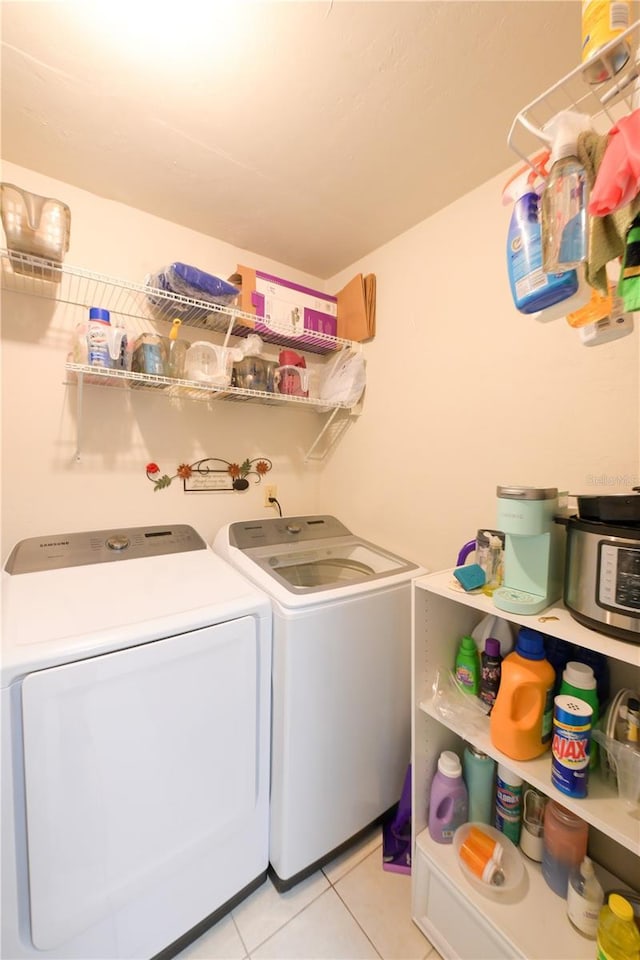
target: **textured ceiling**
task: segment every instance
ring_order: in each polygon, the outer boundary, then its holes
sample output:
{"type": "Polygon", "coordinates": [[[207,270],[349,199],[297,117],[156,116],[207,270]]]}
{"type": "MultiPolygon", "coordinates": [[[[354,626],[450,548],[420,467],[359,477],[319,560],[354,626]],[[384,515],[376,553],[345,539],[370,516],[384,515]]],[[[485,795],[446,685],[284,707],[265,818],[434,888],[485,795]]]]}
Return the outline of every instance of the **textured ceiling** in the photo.
{"type": "Polygon", "coordinates": [[[505,145],[510,123],[519,109],[579,63],[580,2],[417,0],[236,2],[182,0],[181,4],[137,1],[31,2],[4,1],[2,11],[2,158],[326,278],[443,207],[517,160],[505,145]]]}

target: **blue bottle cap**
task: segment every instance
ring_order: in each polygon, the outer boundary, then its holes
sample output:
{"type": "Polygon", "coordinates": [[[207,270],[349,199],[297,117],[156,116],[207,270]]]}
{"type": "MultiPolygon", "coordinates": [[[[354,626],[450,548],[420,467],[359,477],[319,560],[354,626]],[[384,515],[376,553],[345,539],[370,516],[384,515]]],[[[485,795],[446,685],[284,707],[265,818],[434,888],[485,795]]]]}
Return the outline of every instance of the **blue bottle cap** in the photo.
{"type": "Polygon", "coordinates": [[[106,309],[94,307],[90,307],[89,312],[89,319],[101,321],[106,323],[110,323],[110,312],[106,309]]]}
{"type": "Polygon", "coordinates": [[[526,659],[537,660],[543,660],[545,657],[544,642],[544,635],[538,631],[525,627],[521,627],[518,634],[516,644],[516,652],[526,659]]]}

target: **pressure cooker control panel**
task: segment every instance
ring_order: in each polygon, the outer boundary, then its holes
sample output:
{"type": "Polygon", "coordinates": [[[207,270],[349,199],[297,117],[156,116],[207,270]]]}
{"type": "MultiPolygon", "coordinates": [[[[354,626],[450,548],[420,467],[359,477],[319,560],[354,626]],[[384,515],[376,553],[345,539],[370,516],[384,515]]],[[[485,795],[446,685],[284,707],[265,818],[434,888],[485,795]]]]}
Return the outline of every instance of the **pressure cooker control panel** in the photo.
{"type": "Polygon", "coordinates": [[[627,611],[640,615],[640,547],[624,547],[604,542],[600,545],[599,580],[597,602],[602,606],[610,609],[627,611]]]}

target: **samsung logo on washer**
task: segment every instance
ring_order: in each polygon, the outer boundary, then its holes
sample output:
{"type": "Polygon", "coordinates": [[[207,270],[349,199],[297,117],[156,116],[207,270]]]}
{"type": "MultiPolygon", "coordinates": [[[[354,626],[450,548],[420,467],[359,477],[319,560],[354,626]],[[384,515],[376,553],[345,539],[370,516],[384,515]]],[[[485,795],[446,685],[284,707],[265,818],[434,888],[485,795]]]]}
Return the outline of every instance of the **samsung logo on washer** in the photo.
{"type": "Polygon", "coordinates": [[[517,519],[521,520],[524,519],[524,514],[520,513],[512,513],[503,511],[502,516],[506,518],[513,519],[517,519]]]}
{"type": "Polygon", "coordinates": [[[60,541],[54,541],[45,543],[41,543],[39,546],[42,548],[47,548],[59,546],[65,546],[70,544],[70,540],[62,540],[60,541]]]}

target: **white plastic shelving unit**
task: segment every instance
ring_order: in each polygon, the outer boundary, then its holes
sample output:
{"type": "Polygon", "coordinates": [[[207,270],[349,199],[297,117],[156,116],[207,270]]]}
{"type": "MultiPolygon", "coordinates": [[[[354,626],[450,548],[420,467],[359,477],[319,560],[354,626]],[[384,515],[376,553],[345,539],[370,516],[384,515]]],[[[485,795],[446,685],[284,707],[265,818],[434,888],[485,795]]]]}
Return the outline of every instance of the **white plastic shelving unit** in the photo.
{"type": "MultiPolygon", "coordinates": [[[[536,616],[508,614],[495,608],[491,599],[480,593],[464,593],[449,570],[415,579],[413,586],[413,714],[412,747],[414,852],[412,882],[412,911],[414,920],[445,958],[456,957],[478,960],[487,957],[570,960],[593,958],[594,944],[574,931],[566,917],[566,903],[545,884],[539,866],[523,856],[526,877],[517,891],[507,897],[489,898],[470,884],[462,872],[451,846],[434,843],[427,830],[428,794],[440,751],[450,748],[461,754],[465,743],[470,743],[521,776],[524,780],[584,819],[590,826],[590,835],[600,851],[612,841],[620,846],[633,863],[632,872],[640,878],[640,809],[628,806],[597,771],[590,779],[588,798],[577,800],[562,794],[551,785],[551,754],[521,763],[505,756],[491,744],[488,719],[483,715],[462,717],[451,705],[444,710],[435,689],[437,679],[452,669],[459,638],[473,629],[487,613],[497,614],[517,626],[526,625],[555,637],[604,654],[609,660],[612,691],[622,686],[640,689],[640,645],[604,636],[577,623],[559,601],[536,616]]],[[[605,889],[625,886],[606,870],[599,870],[605,889]]]]}
{"type": "MultiPolygon", "coordinates": [[[[198,328],[228,346],[232,337],[238,342],[254,331],[256,317],[233,307],[187,297],[182,295],[13,251],[1,250],[3,288],[9,291],[54,302],[64,307],[70,342],[74,325],[87,319],[89,306],[100,306],[125,325],[130,339],[146,331],[167,333],[174,317],[179,316],[184,326],[198,328]]],[[[75,458],[79,460],[84,386],[104,386],[156,391],[171,399],[182,398],[199,401],[248,402],[271,406],[291,406],[323,414],[327,418],[304,460],[312,459],[321,439],[337,423],[336,417],[341,414],[343,426],[361,410],[340,401],[321,401],[312,397],[300,397],[234,387],[212,386],[202,382],[89,366],[70,360],[65,364],[69,382],[78,386],[78,446],[75,458]]],[[[311,363],[335,356],[337,350],[360,349],[360,344],[319,333],[313,333],[313,341],[303,343],[287,329],[272,325],[269,331],[260,330],[259,335],[264,342],[311,355],[311,363]]]]}

